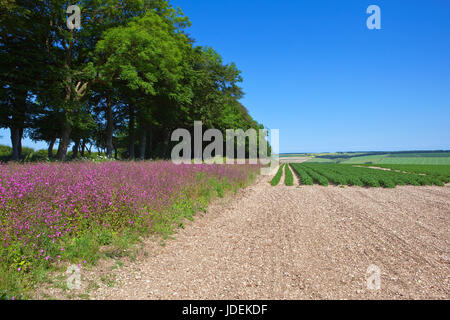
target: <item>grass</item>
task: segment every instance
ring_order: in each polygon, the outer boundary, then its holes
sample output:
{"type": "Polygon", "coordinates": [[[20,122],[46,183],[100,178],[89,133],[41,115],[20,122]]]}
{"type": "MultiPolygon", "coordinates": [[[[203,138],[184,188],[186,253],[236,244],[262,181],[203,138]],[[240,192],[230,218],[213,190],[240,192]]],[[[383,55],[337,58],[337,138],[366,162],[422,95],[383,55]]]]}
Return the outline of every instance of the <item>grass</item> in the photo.
{"type": "Polygon", "coordinates": [[[387,157],[389,155],[371,155],[373,156],[369,156],[353,157],[351,158],[342,162],[342,163],[347,164],[362,164],[370,162],[373,163],[377,163],[381,161],[387,157]]]}
{"type": "Polygon", "coordinates": [[[450,153],[446,152],[438,152],[434,153],[416,153],[394,154],[382,154],[358,156],[356,155],[350,158],[337,158],[333,159],[321,158],[313,158],[307,161],[307,163],[332,163],[355,164],[412,164],[435,165],[450,165],[450,153]]]}
{"type": "Polygon", "coordinates": [[[376,163],[377,164],[413,164],[434,165],[450,165],[450,157],[429,157],[431,156],[424,157],[416,156],[414,157],[387,157],[376,163]]]}

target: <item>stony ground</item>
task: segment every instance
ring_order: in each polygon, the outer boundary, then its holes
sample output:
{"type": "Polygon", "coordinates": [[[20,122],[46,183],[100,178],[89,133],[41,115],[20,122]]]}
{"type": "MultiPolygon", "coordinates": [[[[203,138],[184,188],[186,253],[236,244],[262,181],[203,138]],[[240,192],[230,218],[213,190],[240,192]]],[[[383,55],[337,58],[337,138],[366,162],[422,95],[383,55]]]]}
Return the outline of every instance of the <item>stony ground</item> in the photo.
{"type": "Polygon", "coordinates": [[[398,187],[394,189],[347,187],[343,188],[334,186],[270,187],[268,177],[261,177],[257,183],[240,192],[237,196],[214,202],[206,214],[199,215],[163,247],[151,240],[143,244],[146,255],[140,255],[134,262],[128,261],[122,267],[112,270],[108,264],[91,271],[87,277],[100,273],[112,282],[104,281],[90,295],[90,299],[435,299],[450,299],[450,187],[398,187]],[[381,269],[380,291],[368,290],[366,268],[374,264],[381,269]]]}
{"type": "Polygon", "coordinates": [[[398,187],[394,189],[328,186],[307,186],[285,187],[282,180],[279,186],[273,188],[269,183],[271,177],[260,177],[255,184],[239,192],[237,196],[227,197],[214,202],[206,214],[200,214],[163,247],[153,238],[143,243],[136,260],[126,259],[118,264],[116,260],[103,261],[92,270],[83,270],[81,290],[70,292],[58,290],[47,291],[45,296],[60,299],[299,299],[450,299],[450,187],[398,187]],[[381,270],[380,290],[370,290],[367,285],[368,269],[373,264],[381,270]]]}

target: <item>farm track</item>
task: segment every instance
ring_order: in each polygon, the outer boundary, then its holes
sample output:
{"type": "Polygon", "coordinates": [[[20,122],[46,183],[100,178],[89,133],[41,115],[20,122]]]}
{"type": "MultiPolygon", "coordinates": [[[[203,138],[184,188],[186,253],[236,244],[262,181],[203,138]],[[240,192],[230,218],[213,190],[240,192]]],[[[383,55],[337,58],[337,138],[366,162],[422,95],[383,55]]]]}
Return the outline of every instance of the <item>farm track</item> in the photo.
{"type": "MultiPolygon", "coordinates": [[[[432,299],[450,299],[450,232],[450,189],[438,187],[398,187],[394,189],[348,187],[342,188],[334,186],[326,187],[317,186],[287,187],[280,183],[276,188],[269,185],[270,178],[260,177],[257,183],[240,192],[237,196],[217,201],[210,206],[207,214],[200,215],[163,248],[149,240],[144,247],[150,254],[141,256],[134,262],[128,262],[122,268],[110,271],[118,281],[114,288],[103,285],[90,297],[96,299],[432,299]],[[366,284],[366,270],[371,263],[379,266],[382,272],[380,291],[368,291],[366,284]]],[[[294,174],[296,186],[298,181],[294,174]]]]}

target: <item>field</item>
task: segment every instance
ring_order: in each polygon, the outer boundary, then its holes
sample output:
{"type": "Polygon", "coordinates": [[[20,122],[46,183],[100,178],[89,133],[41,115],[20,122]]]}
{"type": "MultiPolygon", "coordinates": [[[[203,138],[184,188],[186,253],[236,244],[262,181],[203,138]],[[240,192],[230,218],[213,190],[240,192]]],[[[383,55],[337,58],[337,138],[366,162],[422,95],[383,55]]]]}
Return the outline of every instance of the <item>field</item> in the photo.
{"type": "Polygon", "coordinates": [[[413,164],[436,165],[450,165],[450,152],[413,152],[409,153],[405,152],[387,153],[379,153],[377,152],[373,154],[365,154],[361,153],[349,154],[347,153],[335,154],[316,155],[307,162],[314,163],[332,163],[355,164],[413,164]]]}
{"type": "MultiPolygon", "coordinates": [[[[408,164],[404,165],[398,164],[393,164],[389,165],[372,165],[376,167],[393,170],[403,172],[416,173],[414,174],[434,176],[438,178],[445,183],[450,182],[450,165],[414,165],[408,164]]],[[[371,165],[364,165],[367,166],[373,166],[371,165]]]]}
{"type": "Polygon", "coordinates": [[[236,191],[247,184],[256,174],[257,167],[248,165],[175,165],[170,162],[110,162],[98,164],[90,162],[59,163],[19,165],[20,164],[0,165],[0,299],[25,298],[46,275],[47,271],[57,269],[66,263],[93,265],[101,256],[100,247],[111,246],[114,254],[116,248],[125,248],[145,236],[156,234],[166,237],[183,224],[184,219],[191,219],[199,211],[203,211],[212,197],[224,197],[226,191],[236,191]]]}
{"type": "Polygon", "coordinates": [[[240,191],[235,197],[214,203],[209,208],[207,214],[201,215],[179,232],[174,240],[167,242],[166,247],[157,249],[149,242],[144,247],[150,254],[113,270],[104,266],[88,274],[89,280],[94,281],[103,275],[117,279],[113,287],[98,281],[100,289],[89,294],[92,299],[156,299],[187,299],[212,300],[235,299],[241,300],[266,299],[282,300],[291,299],[449,299],[448,275],[450,271],[448,250],[450,214],[450,189],[433,186],[402,186],[395,189],[328,186],[287,187],[280,181],[279,187],[271,187],[270,180],[274,177],[260,177],[254,184],[240,191]],[[379,266],[382,271],[380,291],[372,291],[367,288],[367,268],[373,264],[379,266]]]}
{"type": "Polygon", "coordinates": [[[378,164],[416,164],[439,165],[450,165],[450,157],[386,157],[381,160],[382,161],[376,162],[374,163],[378,164]]]}
{"type": "Polygon", "coordinates": [[[449,188],[438,186],[450,178],[450,166],[399,165],[361,166],[329,164],[294,163],[281,165],[274,177],[259,176],[255,183],[249,184],[257,174],[257,166],[187,165],[176,166],[168,162],[112,162],[102,163],[80,162],[76,163],[14,164],[0,166],[0,226],[2,233],[0,257],[0,298],[117,299],[297,299],[448,298],[448,285],[443,277],[448,273],[446,250],[448,238],[449,188]],[[383,267],[383,288],[375,293],[365,289],[366,266],[374,263],[383,267]],[[83,276],[81,289],[69,290],[65,285],[65,270],[69,264],[80,264],[83,276]],[[227,191],[237,194],[222,200],[227,191]],[[137,253],[131,249],[137,242],[139,246],[137,253]],[[176,238],[168,237],[176,231],[176,238]]]}
{"type": "Polygon", "coordinates": [[[450,181],[450,166],[411,166],[405,165],[387,166],[383,166],[378,169],[367,166],[358,166],[341,164],[297,163],[291,163],[290,165],[298,177],[300,184],[306,185],[319,184],[323,186],[328,186],[328,184],[367,187],[379,187],[394,188],[399,185],[427,186],[443,186],[450,181]]]}

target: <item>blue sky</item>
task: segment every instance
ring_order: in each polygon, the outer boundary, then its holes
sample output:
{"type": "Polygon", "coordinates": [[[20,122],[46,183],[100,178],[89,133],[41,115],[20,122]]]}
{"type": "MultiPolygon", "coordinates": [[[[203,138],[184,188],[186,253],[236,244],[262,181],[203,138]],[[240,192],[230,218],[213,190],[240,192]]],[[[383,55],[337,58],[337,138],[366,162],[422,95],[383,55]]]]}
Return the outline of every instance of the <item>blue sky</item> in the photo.
{"type": "MultiPolygon", "coordinates": [[[[280,152],[305,152],[375,150],[450,149],[450,0],[412,1],[390,0],[303,1],[299,0],[272,1],[260,0],[178,0],[171,3],[179,6],[192,21],[192,26],[188,31],[200,45],[210,45],[224,57],[225,62],[235,62],[242,71],[245,97],[242,101],[254,118],[269,128],[280,129],[280,152]],[[367,6],[375,4],[381,8],[382,30],[367,30],[367,6]]],[[[9,132],[0,131],[0,143],[9,143],[9,132]]]]}

